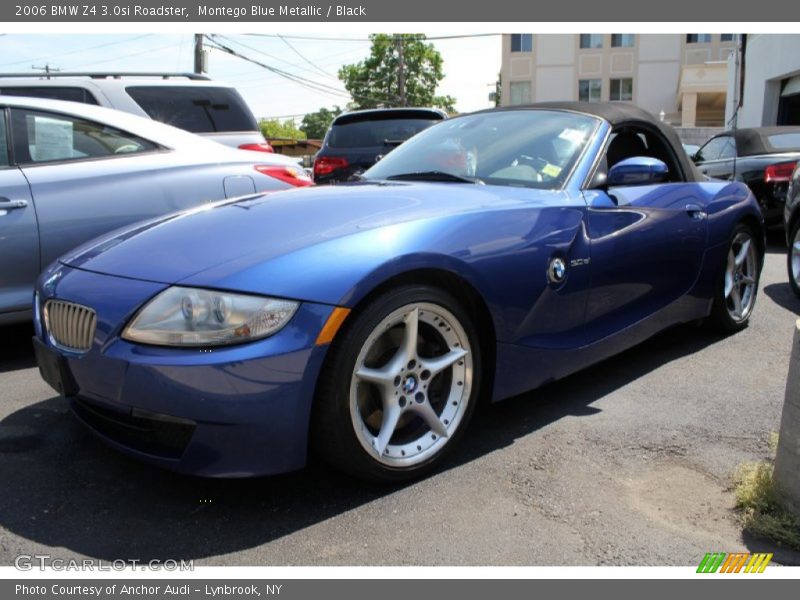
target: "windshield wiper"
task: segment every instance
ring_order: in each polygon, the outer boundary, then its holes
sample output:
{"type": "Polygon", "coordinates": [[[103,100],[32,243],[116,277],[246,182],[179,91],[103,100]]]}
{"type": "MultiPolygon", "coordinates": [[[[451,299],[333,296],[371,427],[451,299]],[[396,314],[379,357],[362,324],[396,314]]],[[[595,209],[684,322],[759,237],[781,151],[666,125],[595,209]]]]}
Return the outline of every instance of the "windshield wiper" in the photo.
{"type": "Polygon", "coordinates": [[[432,170],[430,171],[423,171],[406,173],[393,175],[386,177],[387,180],[431,181],[440,182],[473,183],[483,183],[479,178],[457,175],[442,171],[432,170]]]}

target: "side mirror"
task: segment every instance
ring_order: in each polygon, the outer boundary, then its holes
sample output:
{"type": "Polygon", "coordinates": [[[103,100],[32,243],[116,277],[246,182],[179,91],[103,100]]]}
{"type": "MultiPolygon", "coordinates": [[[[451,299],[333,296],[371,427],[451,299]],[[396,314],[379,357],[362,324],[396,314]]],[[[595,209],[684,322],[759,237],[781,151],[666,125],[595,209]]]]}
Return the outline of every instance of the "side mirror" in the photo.
{"type": "Polygon", "coordinates": [[[609,169],[607,177],[607,186],[612,187],[634,185],[648,185],[662,182],[666,180],[669,171],[667,165],[662,161],[654,158],[642,156],[636,156],[620,161],[609,169]]]}

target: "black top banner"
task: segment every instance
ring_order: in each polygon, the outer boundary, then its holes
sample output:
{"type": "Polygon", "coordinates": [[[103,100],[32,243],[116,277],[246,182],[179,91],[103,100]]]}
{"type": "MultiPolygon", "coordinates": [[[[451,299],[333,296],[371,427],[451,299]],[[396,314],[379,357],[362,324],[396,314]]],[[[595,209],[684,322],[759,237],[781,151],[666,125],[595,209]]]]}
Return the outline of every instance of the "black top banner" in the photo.
{"type": "Polygon", "coordinates": [[[780,14],[781,22],[798,20],[799,10],[798,5],[779,0],[762,0],[757,3],[698,2],[694,0],[672,0],[666,5],[638,0],[623,0],[555,2],[507,0],[494,0],[488,3],[475,0],[452,1],[410,0],[391,2],[384,0],[339,0],[335,3],[321,2],[282,2],[258,0],[227,0],[220,2],[189,0],[173,0],[128,2],[124,0],[67,0],[52,2],[21,1],[0,4],[0,19],[5,22],[305,22],[586,22],[651,22],[656,21],[685,22],[771,22],[780,14]]]}

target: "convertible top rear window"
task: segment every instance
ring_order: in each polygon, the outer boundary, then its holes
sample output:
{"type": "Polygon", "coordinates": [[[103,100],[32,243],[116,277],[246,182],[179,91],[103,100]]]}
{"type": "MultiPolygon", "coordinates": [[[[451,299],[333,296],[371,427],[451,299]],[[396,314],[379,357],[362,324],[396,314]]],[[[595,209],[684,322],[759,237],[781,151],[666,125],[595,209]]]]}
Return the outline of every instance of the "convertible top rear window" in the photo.
{"type": "Polygon", "coordinates": [[[771,146],[776,149],[787,150],[800,150],[800,133],[784,133],[769,135],[768,139],[771,146]]]}

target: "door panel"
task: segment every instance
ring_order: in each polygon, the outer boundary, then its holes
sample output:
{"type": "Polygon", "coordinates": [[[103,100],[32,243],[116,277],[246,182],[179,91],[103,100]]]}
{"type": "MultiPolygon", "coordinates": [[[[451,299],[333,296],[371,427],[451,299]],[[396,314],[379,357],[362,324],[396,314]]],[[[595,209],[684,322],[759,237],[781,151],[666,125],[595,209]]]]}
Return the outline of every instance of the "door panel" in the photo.
{"type": "Polygon", "coordinates": [[[706,231],[705,200],[692,183],[666,183],[656,185],[613,188],[606,192],[598,190],[583,192],[589,207],[587,213],[587,230],[591,246],[592,285],[586,312],[586,331],[589,342],[603,338],[652,315],[689,291],[697,278],[705,245],[706,231]]]}
{"type": "Polygon", "coordinates": [[[41,265],[45,266],[66,252],[99,235],[140,220],[190,207],[207,200],[217,200],[225,196],[218,168],[198,164],[190,166],[174,152],[161,150],[152,142],[101,124],[57,113],[12,108],[11,113],[13,147],[36,203],[40,239],[41,265]]]}
{"type": "Polygon", "coordinates": [[[13,168],[0,168],[0,313],[12,311],[29,310],[32,305],[33,284],[40,270],[39,240],[36,213],[32,200],[28,184],[20,170],[13,168]]]}

